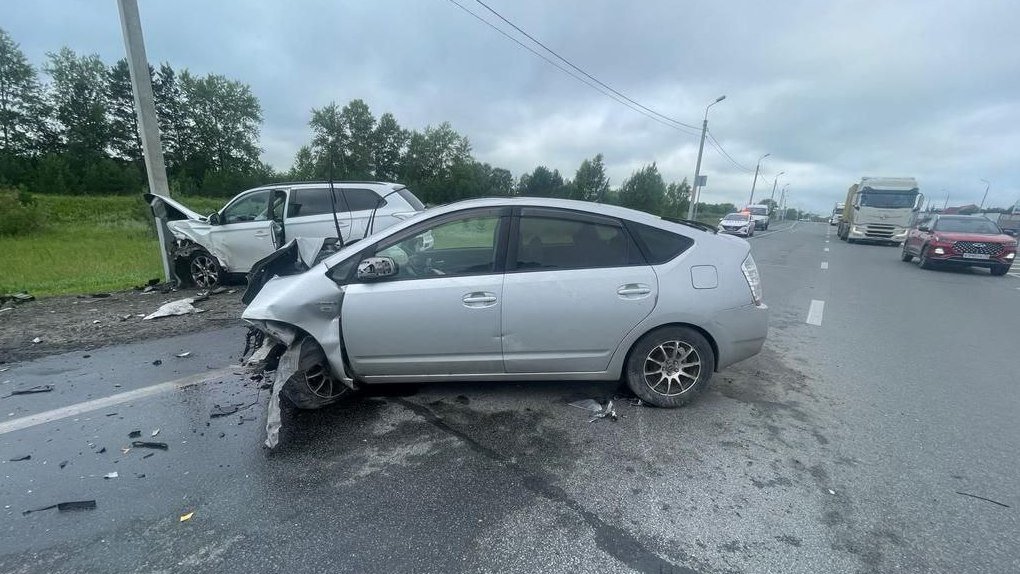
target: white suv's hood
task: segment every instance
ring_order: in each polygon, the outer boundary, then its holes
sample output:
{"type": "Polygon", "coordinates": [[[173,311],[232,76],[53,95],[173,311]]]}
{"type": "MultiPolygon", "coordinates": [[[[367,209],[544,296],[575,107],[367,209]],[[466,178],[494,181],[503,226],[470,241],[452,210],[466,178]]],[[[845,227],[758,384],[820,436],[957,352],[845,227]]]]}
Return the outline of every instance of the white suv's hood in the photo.
{"type": "Polygon", "coordinates": [[[200,221],[206,221],[207,217],[203,216],[192,210],[183,204],[172,199],[172,198],[156,194],[144,194],[144,199],[152,206],[154,210],[162,209],[162,217],[167,220],[172,221],[186,219],[200,221]]]}

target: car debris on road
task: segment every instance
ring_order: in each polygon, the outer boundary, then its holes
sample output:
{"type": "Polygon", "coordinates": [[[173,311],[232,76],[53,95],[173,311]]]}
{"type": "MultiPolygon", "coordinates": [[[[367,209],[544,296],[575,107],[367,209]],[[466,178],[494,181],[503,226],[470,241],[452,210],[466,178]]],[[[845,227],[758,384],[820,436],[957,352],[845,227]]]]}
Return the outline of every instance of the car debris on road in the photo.
{"type": "Polygon", "coordinates": [[[47,385],[38,385],[27,388],[12,390],[10,394],[4,396],[1,398],[7,398],[12,396],[34,394],[52,392],[54,389],[53,385],[45,384],[47,385]]]}
{"type": "Polygon", "coordinates": [[[191,297],[168,302],[163,304],[155,311],[144,317],[143,320],[150,320],[158,318],[183,315],[195,313],[201,313],[205,310],[195,308],[193,304],[199,298],[195,297],[191,297]]]}
{"type": "Polygon", "coordinates": [[[26,510],[22,512],[23,515],[27,515],[31,513],[49,510],[56,508],[60,512],[64,512],[86,510],[94,510],[97,506],[96,500],[83,500],[81,501],[72,501],[62,502],[44,507],[26,510]]]}

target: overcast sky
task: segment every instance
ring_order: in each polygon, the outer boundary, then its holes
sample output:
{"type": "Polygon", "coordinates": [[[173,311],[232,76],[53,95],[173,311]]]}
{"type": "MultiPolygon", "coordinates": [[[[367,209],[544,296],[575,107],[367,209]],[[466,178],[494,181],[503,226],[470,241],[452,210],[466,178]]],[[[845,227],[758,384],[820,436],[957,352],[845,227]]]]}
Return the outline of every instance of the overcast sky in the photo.
{"type": "MultiPolygon", "coordinates": [[[[692,125],[699,125],[706,105],[723,93],[728,98],[711,109],[709,129],[735,161],[753,170],[757,158],[767,152],[755,198],[770,195],[775,174],[785,171],[778,184],[790,183],[791,205],[826,213],[861,176],[914,176],[927,197],[956,204],[980,202],[985,179],[992,181],[987,205],[1007,205],[1020,199],[1020,5],[1014,0],[965,2],[937,0],[884,2],[836,0],[679,2],[675,0],[485,0],[492,8],[600,80],[648,107],[692,125]]],[[[541,163],[571,177],[582,159],[603,152],[615,186],[641,165],[655,161],[668,181],[693,176],[699,137],[668,128],[605,97],[514,44],[446,0],[139,1],[149,60],[202,73],[219,73],[249,84],[262,103],[264,159],[280,170],[290,167],[296,149],[309,139],[309,110],[329,102],[363,98],[376,115],[391,111],[405,127],[418,128],[445,121],[470,138],[476,158],[519,174],[541,163]]],[[[115,0],[36,0],[5,3],[0,23],[36,64],[62,45],[114,61],[125,54],[115,0]]],[[[746,203],[753,177],[706,144],[702,173],[710,177],[703,200],[746,203]]],[[[497,21],[473,0],[457,0],[483,17],[497,21]]]]}

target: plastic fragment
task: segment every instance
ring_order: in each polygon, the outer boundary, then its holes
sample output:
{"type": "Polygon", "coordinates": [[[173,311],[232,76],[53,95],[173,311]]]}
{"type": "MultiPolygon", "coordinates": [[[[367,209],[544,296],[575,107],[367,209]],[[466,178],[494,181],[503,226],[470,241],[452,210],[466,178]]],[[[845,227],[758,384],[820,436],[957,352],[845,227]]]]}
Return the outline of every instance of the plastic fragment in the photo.
{"type": "Polygon", "coordinates": [[[179,521],[180,522],[185,522],[191,519],[194,514],[194,511],[192,511],[180,516],[179,521]]]}
{"type": "Polygon", "coordinates": [[[617,414],[614,408],[613,401],[610,400],[604,405],[593,399],[586,399],[569,403],[569,405],[589,411],[594,416],[588,421],[591,422],[603,418],[609,418],[614,421],[618,420],[617,414]]]}
{"type": "Polygon", "coordinates": [[[65,461],[67,460],[60,462],[58,466],[61,469],[65,468],[69,461],[65,461]]]}
{"type": "Polygon", "coordinates": [[[32,341],[32,343],[37,344],[42,342],[42,339],[39,337],[35,337],[32,341]]]}
{"type": "Polygon", "coordinates": [[[102,477],[105,479],[111,479],[118,478],[119,476],[118,472],[114,471],[107,474],[102,477]]]}
{"type": "Polygon", "coordinates": [[[155,428],[157,429],[153,430],[150,436],[153,437],[157,436],[159,434],[160,430],[159,428],[155,428]]]}
{"type": "Polygon", "coordinates": [[[129,433],[129,438],[139,438],[141,435],[141,431],[139,430],[134,430],[129,433]]]}
{"type": "Polygon", "coordinates": [[[168,446],[167,443],[159,442],[133,441],[131,444],[132,447],[137,448],[144,448],[164,450],[168,450],[168,446]]]}
{"type": "Polygon", "coordinates": [[[39,385],[27,388],[21,389],[16,389],[11,392],[7,397],[11,396],[42,393],[54,391],[53,385],[46,384],[48,385],[39,385]]]}
{"type": "Polygon", "coordinates": [[[236,413],[238,410],[240,405],[234,404],[224,406],[218,405],[214,405],[213,411],[210,414],[210,418],[217,418],[230,415],[236,413]]]}
{"type": "Polygon", "coordinates": [[[185,358],[190,356],[192,352],[188,351],[184,351],[186,352],[179,353],[175,355],[176,357],[181,358],[185,358]]]}
{"type": "Polygon", "coordinates": [[[162,360],[161,359],[157,359],[153,361],[152,360],[152,365],[158,366],[162,364],[162,360]]]}
{"type": "Polygon", "coordinates": [[[38,512],[48,510],[55,508],[60,512],[87,510],[92,510],[96,508],[96,500],[85,500],[81,501],[73,501],[63,502],[39,508],[22,511],[23,516],[34,512],[38,512]]]}

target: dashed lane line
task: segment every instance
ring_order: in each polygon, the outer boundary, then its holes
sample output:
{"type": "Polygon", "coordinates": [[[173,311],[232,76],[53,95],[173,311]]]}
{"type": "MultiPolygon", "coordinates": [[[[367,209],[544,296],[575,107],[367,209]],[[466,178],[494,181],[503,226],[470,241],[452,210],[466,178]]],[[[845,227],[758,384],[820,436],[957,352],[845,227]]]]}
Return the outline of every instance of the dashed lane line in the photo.
{"type": "Polygon", "coordinates": [[[825,270],[829,268],[829,265],[827,261],[822,261],[821,264],[820,269],[825,270]]]}
{"type": "Polygon", "coordinates": [[[812,300],[809,309],[806,321],[806,323],[817,326],[821,326],[822,324],[825,303],[821,300],[812,300]]]}

